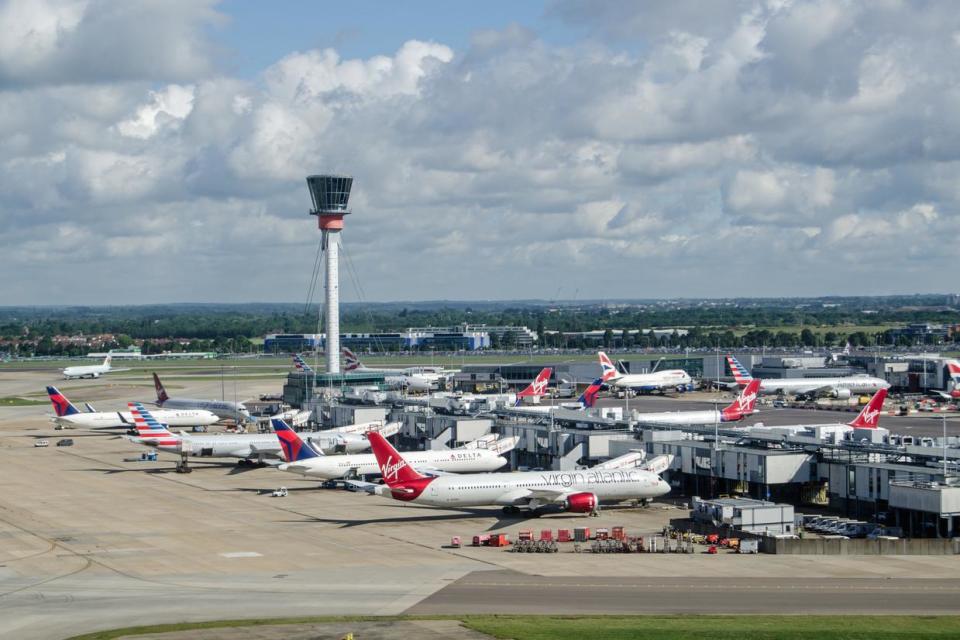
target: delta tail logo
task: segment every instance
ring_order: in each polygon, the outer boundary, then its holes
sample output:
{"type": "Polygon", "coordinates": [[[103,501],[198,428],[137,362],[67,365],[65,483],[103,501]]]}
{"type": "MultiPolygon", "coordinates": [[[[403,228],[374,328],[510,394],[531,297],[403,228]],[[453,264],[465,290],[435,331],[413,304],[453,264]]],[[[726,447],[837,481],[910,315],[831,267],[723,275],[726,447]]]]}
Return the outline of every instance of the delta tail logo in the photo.
{"type": "Polygon", "coordinates": [[[50,400],[54,408],[57,417],[62,417],[80,413],[61,392],[55,387],[47,387],[47,392],[50,400]]]}
{"type": "Polygon", "coordinates": [[[587,408],[592,408],[596,402],[603,383],[603,378],[597,378],[585,390],[578,400],[580,404],[587,408]]]}

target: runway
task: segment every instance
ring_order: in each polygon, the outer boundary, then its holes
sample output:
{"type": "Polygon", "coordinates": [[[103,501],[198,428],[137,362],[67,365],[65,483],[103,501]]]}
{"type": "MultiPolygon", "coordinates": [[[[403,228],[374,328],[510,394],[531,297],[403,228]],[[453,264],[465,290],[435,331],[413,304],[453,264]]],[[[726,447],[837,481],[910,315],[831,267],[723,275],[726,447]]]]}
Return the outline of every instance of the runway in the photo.
{"type": "Polygon", "coordinates": [[[431,615],[472,613],[531,614],[570,614],[573,606],[578,615],[604,614],[673,613],[705,614],[726,613],[761,614],[955,614],[960,593],[960,581],[940,579],[879,578],[761,578],[656,577],[640,575],[616,578],[581,576],[564,577],[527,575],[511,571],[488,571],[468,574],[407,610],[408,614],[431,615]]]}

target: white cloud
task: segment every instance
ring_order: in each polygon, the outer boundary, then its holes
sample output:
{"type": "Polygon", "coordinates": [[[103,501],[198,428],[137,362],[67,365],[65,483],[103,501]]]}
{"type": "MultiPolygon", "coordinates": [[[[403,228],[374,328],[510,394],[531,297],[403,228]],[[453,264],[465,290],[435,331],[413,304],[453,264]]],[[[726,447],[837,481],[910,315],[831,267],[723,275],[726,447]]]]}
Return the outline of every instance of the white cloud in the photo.
{"type": "MultiPolygon", "coordinates": [[[[564,46],[549,45],[525,24],[477,32],[463,51],[415,34],[396,50],[361,59],[345,58],[333,48],[290,52],[253,77],[237,78],[217,67],[204,29],[222,19],[210,3],[8,3],[0,11],[11,37],[0,41],[0,196],[1,250],[12,270],[30,270],[38,280],[59,279],[62,300],[119,302],[126,293],[102,273],[122,273],[158,299],[301,300],[318,238],[303,177],[329,169],[357,176],[344,240],[370,299],[554,296],[557,281],[594,296],[855,293],[866,276],[898,291],[935,288],[947,271],[946,238],[960,230],[959,69],[953,63],[960,18],[946,3],[717,2],[550,4],[549,14],[580,23],[585,38],[564,46]]],[[[42,302],[47,292],[30,293],[18,283],[0,287],[9,302],[42,302]]]]}

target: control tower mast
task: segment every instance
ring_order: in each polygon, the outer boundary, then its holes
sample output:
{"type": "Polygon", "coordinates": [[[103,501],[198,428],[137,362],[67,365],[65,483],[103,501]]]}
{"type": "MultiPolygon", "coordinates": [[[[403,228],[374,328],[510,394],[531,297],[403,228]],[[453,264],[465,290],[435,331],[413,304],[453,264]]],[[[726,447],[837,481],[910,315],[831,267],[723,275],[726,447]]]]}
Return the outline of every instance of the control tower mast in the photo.
{"type": "Polygon", "coordinates": [[[326,372],[332,374],[340,373],[339,314],[339,285],[338,260],[339,236],[344,224],[344,216],[351,213],[348,206],[353,180],[352,176],[334,175],[312,175],[305,178],[310,191],[313,207],[309,214],[318,216],[319,227],[322,233],[322,248],[325,252],[326,308],[326,372]]]}

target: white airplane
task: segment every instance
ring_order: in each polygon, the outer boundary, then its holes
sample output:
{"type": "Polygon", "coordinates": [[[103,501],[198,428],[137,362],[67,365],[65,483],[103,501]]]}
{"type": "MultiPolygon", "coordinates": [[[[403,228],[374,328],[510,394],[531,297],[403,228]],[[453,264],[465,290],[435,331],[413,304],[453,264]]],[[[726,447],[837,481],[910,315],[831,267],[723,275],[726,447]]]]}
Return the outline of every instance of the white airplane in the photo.
{"type": "Polygon", "coordinates": [[[593,407],[602,388],[603,382],[601,378],[597,378],[585,390],[576,402],[553,405],[524,405],[520,403],[520,398],[546,395],[546,384],[544,383],[538,386],[537,381],[546,374],[548,379],[551,369],[543,369],[535,381],[525,389],[517,394],[517,403],[510,411],[517,413],[540,415],[547,415],[558,409],[564,409],[577,411],[593,407]]]}
{"type": "MultiPolygon", "coordinates": [[[[95,412],[90,404],[86,404],[88,412],[80,412],[56,387],[48,386],[47,391],[56,414],[54,421],[58,424],[65,426],[84,428],[133,428],[134,420],[130,412],[95,412]]],[[[159,421],[171,426],[206,426],[216,423],[219,419],[217,415],[209,411],[201,410],[157,410],[152,415],[159,421]]]]}
{"type": "Polygon", "coordinates": [[[930,391],[929,393],[946,400],[955,400],[960,399],[960,361],[956,360],[949,360],[945,363],[948,369],[950,380],[945,391],[937,390],[930,391]]]}
{"type": "Polygon", "coordinates": [[[743,427],[747,433],[753,434],[762,433],[768,433],[781,434],[790,433],[794,434],[806,432],[815,429],[826,430],[827,432],[844,433],[857,429],[878,429],[883,409],[883,405],[888,393],[886,389],[880,389],[871,398],[854,420],[847,423],[838,423],[791,425],[757,425],[743,427]]]}
{"type": "Polygon", "coordinates": [[[369,368],[362,364],[359,359],[350,349],[343,347],[341,351],[344,356],[345,364],[344,371],[349,372],[361,372],[377,374],[384,374],[386,383],[405,388],[410,391],[419,392],[425,392],[438,389],[441,381],[446,378],[449,372],[445,372],[442,367],[421,366],[402,369],[376,368],[369,368]]]}
{"type": "Polygon", "coordinates": [[[103,363],[99,365],[92,365],[74,366],[63,368],[62,373],[65,379],[97,378],[104,374],[113,372],[128,371],[130,369],[116,369],[111,367],[112,356],[108,355],[104,359],[103,363]]]}
{"type": "Polygon", "coordinates": [[[250,421],[251,415],[243,403],[218,400],[205,400],[186,398],[170,398],[163,386],[157,374],[153,372],[153,376],[157,397],[157,405],[162,408],[175,409],[197,409],[210,411],[221,418],[234,420],[238,423],[250,421]]]}
{"type": "Polygon", "coordinates": [[[602,373],[601,377],[605,383],[611,386],[639,392],[662,392],[670,391],[685,392],[693,389],[693,382],[691,377],[686,371],[679,369],[664,370],[641,374],[629,374],[620,372],[607,355],[603,352],[598,352],[602,373]]]}
{"type": "MultiPolygon", "coordinates": [[[[882,389],[887,390],[892,385],[883,379],[863,374],[849,376],[822,378],[797,378],[763,379],[760,382],[759,394],[766,394],[816,396],[828,396],[844,400],[856,394],[874,393],[882,389]]],[[[749,371],[733,356],[726,357],[737,384],[742,387],[746,386],[753,378],[749,371]]]]}
{"type": "Polygon", "coordinates": [[[642,469],[526,472],[455,475],[428,477],[418,472],[378,433],[369,433],[368,438],[386,484],[377,488],[376,493],[404,502],[451,508],[494,505],[503,506],[505,513],[516,513],[522,510],[537,515],[550,508],[576,513],[597,514],[601,501],[648,500],[664,495],[670,491],[670,486],[655,473],[642,469]]]}
{"type": "MultiPolygon", "coordinates": [[[[283,452],[286,462],[277,468],[283,471],[326,480],[379,474],[379,467],[373,454],[326,456],[317,453],[308,445],[282,420],[273,419],[271,423],[283,452]]],[[[422,474],[437,475],[441,473],[473,473],[495,471],[509,462],[501,454],[511,450],[519,438],[515,438],[499,446],[495,442],[487,448],[464,448],[452,450],[431,450],[406,453],[407,458],[422,474]]]]}
{"type": "Polygon", "coordinates": [[[705,425],[740,421],[757,412],[755,408],[760,383],[760,379],[753,379],[730,405],[720,410],[715,409],[692,411],[660,412],[634,414],[634,419],[641,423],[650,423],[662,425],[705,425]]]}
{"type": "MultiPolygon", "coordinates": [[[[167,452],[179,454],[184,453],[192,457],[233,458],[263,462],[268,459],[282,459],[283,454],[277,438],[273,433],[197,435],[182,433],[173,434],[139,403],[128,403],[138,435],[128,437],[131,441],[167,452]]],[[[332,430],[302,434],[305,439],[314,449],[327,453],[352,453],[366,450],[371,445],[365,436],[351,433],[342,433],[332,430]]]]}

